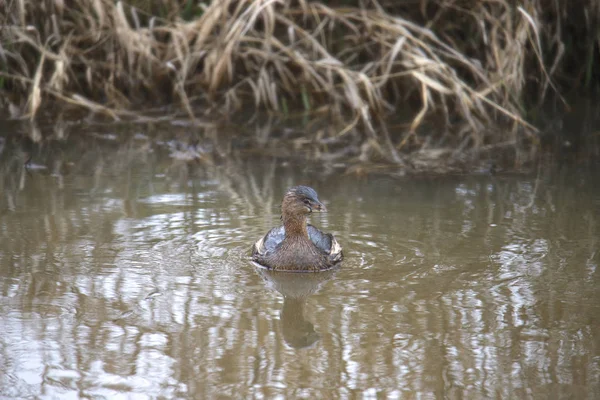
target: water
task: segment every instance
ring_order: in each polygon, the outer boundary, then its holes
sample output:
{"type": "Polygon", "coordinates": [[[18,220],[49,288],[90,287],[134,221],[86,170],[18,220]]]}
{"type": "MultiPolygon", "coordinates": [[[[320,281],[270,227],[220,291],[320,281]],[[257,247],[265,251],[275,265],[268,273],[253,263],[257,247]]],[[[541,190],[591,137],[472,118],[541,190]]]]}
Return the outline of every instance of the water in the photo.
{"type": "Polygon", "coordinates": [[[227,160],[192,162],[174,160],[140,137],[120,143],[68,145],[29,148],[5,147],[0,169],[0,398],[391,398],[600,398],[600,311],[599,232],[600,200],[599,177],[569,168],[546,168],[527,176],[416,178],[357,177],[340,175],[335,168],[302,165],[237,152],[227,160]],[[347,257],[339,270],[321,274],[274,274],[255,269],[247,259],[252,242],[278,223],[278,204],[286,188],[298,183],[314,186],[330,212],[312,217],[312,223],[336,235],[347,257]],[[22,163],[32,155],[28,170],[22,163]]]}

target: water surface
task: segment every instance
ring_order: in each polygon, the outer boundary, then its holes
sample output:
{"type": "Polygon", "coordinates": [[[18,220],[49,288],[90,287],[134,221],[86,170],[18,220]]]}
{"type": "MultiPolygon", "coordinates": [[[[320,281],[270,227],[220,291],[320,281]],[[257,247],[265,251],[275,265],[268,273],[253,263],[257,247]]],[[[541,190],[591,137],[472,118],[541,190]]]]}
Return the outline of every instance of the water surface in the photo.
{"type": "Polygon", "coordinates": [[[600,274],[598,266],[600,199],[599,176],[557,166],[528,176],[485,176],[399,179],[340,175],[334,166],[324,168],[239,153],[219,162],[177,160],[137,137],[118,144],[19,149],[7,142],[0,166],[0,396],[6,398],[484,398],[600,398],[600,274]],[[271,274],[254,268],[248,259],[251,243],[279,222],[279,202],[287,187],[302,183],[315,187],[330,212],[312,217],[312,223],[336,235],[347,256],[341,268],[326,274],[271,274]]]}

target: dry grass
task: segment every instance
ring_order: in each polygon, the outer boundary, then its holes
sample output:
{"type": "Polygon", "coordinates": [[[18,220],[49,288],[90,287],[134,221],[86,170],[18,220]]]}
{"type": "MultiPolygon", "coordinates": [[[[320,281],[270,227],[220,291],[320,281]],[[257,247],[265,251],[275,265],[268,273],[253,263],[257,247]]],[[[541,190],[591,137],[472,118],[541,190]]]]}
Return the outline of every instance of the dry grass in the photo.
{"type": "MultiPolygon", "coordinates": [[[[535,143],[535,128],[523,119],[526,90],[542,100],[550,88],[557,94],[552,78],[561,74],[566,55],[580,54],[563,40],[570,28],[567,1],[558,1],[547,7],[532,0],[523,1],[519,6],[504,0],[411,2],[359,1],[356,6],[338,6],[334,0],[329,3],[275,0],[220,0],[201,7],[190,1],[139,1],[88,0],[76,3],[59,0],[9,0],[0,7],[2,29],[0,33],[0,89],[4,94],[3,105],[16,116],[34,118],[40,109],[76,105],[116,118],[135,116],[142,105],[177,103],[193,118],[200,108],[225,115],[250,105],[287,115],[296,110],[331,116],[340,128],[330,134],[339,139],[351,135],[360,135],[365,156],[376,153],[387,160],[402,162],[403,151],[446,145],[458,150],[477,149],[497,143],[517,143],[524,137],[535,143]],[[384,122],[400,108],[407,109],[411,122],[392,132],[382,128],[384,122]],[[426,120],[444,123],[434,136],[420,133],[426,120]],[[512,129],[489,129],[499,121],[512,123],[512,129]]],[[[589,0],[584,32],[589,32],[592,48],[597,42],[593,23],[600,21],[600,6],[589,0]]],[[[582,65],[582,80],[594,63],[593,53],[582,65]]]]}

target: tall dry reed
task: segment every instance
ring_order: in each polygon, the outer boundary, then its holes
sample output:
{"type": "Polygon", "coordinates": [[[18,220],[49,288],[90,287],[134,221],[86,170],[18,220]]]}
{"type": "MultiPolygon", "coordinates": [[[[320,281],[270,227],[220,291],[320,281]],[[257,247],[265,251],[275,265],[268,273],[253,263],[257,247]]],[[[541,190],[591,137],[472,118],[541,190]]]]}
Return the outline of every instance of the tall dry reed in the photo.
{"type": "MultiPolygon", "coordinates": [[[[600,6],[592,1],[582,2],[585,11],[568,9],[566,0],[545,4],[532,0],[517,3],[506,0],[461,1],[447,0],[401,2],[369,0],[320,2],[273,0],[223,0],[197,4],[192,1],[36,0],[9,0],[0,5],[0,89],[4,95],[0,104],[14,115],[34,118],[40,109],[76,105],[117,118],[139,114],[140,107],[150,104],[179,103],[192,118],[202,108],[227,114],[249,105],[288,115],[295,110],[327,114],[346,124],[330,134],[340,138],[351,132],[387,159],[400,162],[402,150],[445,144],[459,150],[526,140],[535,142],[535,128],[525,121],[526,93],[534,93],[539,101],[550,91],[559,93],[554,81],[564,73],[565,55],[577,58],[586,47],[566,42],[565,36],[577,26],[569,19],[573,14],[585,16],[585,24],[579,27],[580,36],[596,47],[600,6]],[[380,123],[399,113],[410,116],[410,123],[390,132],[380,123]],[[443,125],[434,140],[421,132],[425,120],[442,121],[443,125]],[[499,121],[509,122],[511,129],[490,129],[499,121]]],[[[597,62],[592,51],[579,70],[582,79],[594,79],[590,71],[597,62]]]]}

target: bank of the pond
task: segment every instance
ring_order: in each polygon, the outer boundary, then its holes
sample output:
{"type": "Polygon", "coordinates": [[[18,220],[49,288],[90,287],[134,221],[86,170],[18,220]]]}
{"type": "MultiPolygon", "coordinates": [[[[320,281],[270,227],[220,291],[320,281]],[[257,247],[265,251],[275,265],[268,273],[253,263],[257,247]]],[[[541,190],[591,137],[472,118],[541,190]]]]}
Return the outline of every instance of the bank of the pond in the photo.
{"type": "MultiPolygon", "coordinates": [[[[514,153],[528,154],[540,150],[540,132],[529,112],[551,94],[562,111],[568,107],[562,96],[569,88],[591,93],[598,88],[596,27],[600,19],[598,5],[592,0],[581,2],[575,10],[566,0],[545,4],[528,0],[519,5],[506,1],[467,1],[462,8],[449,1],[437,1],[418,6],[412,2],[334,1],[329,2],[229,0],[200,3],[167,0],[158,5],[150,1],[112,1],[76,2],[67,6],[63,2],[23,0],[4,4],[0,17],[0,108],[15,118],[37,119],[47,111],[56,115],[68,109],[84,109],[112,119],[140,119],[152,107],[167,105],[170,113],[185,112],[188,118],[199,119],[203,113],[227,119],[239,109],[255,108],[283,118],[299,112],[316,119],[326,116],[334,128],[319,131],[320,153],[336,158],[335,143],[344,142],[339,148],[356,147],[363,162],[384,160],[397,165],[419,164],[421,159],[472,159],[473,155],[509,148],[514,153]],[[400,116],[403,123],[395,124],[391,119],[400,116]]],[[[300,140],[314,141],[307,135],[300,140]]]]}
{"type": "MultiPolygon", "coordinates": [[[[0,162],[4,176],[13,177],[32,169],[42,169],[59,176],[72,170],[94,170],[113,163],[116,153],[118,164],[139,162],[159,156],[176,164],[200,165],[203,169],[236,168],[240,160],[264,157],[277,164],[318,171],[325,176],[356,175],[389,175],[398,177],[416,175],[532,173],[541,168],[547,169],[557,163],[592,165],[600,160],[600,137],[597,133],[600,121],[590,116],[596,108],[587,108],[570,117],[562,116],[557,122],[548,119],[549,128],[540,135],[539,145],[526,148],[507,143],[460,150],[428,144],[399,152],[395,163],[386,159],[381,148],[374,142],[363,143],[354,136],[330,134],[338,127],[328,119],[279,119],[265,114],[258,116],[239,115],[236,120],[225,120],[149,117],[144,121],[112,122],[78,118],[42,119],[33,122],[20,120],[0,120],[0,162]]],[[[385,127],[390,133],[399,127],[391,124],[385,127]]],[[[423,133],[417,140],[427,140],[427,133],[423,133]]]]}

